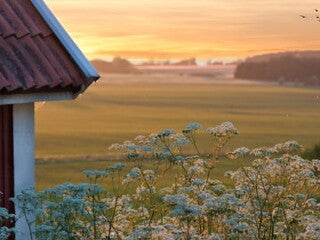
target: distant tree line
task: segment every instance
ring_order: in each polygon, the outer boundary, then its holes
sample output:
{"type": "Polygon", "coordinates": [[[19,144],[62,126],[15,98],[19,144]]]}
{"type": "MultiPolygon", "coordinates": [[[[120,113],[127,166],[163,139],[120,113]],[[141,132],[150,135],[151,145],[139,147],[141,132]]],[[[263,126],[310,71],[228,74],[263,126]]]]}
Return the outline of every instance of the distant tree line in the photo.
{"type": "Polygon", "coordinates": [[[283,57],[272,58],[267,61],[256,62],[250,61],[246,61],[238,65],[235,71],[235,78],[246,79],[278,81],[279,83],[292,82],[297,84],[310,85],[320,85],[320,58],[301,58],[289,56],[281,56],[283,57]]]}
{"type": "Polygon", "coordinates": [[[111,62],[109,62],[102,60],[94,60],[91,62],[98,71],[102,73],[134,73],[136,74],[141,72],[131,63],[127,60],[123,58],[119,57],[115,57],[111,62]]]}

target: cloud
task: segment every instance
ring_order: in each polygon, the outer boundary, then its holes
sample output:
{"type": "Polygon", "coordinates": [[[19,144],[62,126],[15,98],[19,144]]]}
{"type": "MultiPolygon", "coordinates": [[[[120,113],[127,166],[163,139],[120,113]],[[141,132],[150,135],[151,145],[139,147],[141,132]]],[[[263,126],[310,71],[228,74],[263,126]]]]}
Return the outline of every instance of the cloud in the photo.
{"type": "Polygon", "coordinates": [[[312,16],[314,7],[319,3],[314,0],[306,0],[302,2],[298,0],[198,0],[138,0],[93,0],[89,1],[79,0],[67,0],[61,1],[47,0],[47,2],[66,28],[84,50],[91,55],[100,54],[105,52],[120,55],[125,52],[131,56],[145,56],[156,55],[167,58],[178,55],[199,55],[203,57],[216,54],[230,56],[233,51],[234,56],[244,55],[274,49],[282,50],[311,48],[310,47],[320,48],[320,33],[319,29],[320,23],[308,21],[302,21],[298,14],[307,12],[312,16]]]}

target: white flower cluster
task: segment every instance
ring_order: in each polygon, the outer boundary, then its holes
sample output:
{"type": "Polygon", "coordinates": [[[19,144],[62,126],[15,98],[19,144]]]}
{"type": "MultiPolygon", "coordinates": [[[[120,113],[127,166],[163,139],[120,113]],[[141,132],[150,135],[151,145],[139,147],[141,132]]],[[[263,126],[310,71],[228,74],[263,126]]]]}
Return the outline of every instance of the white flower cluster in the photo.
{"type": "Polygon", "coordinates": [[[224,122],[222,123],[216,127],[210,127],[206,129],[207,133],[215,137],[231,137],[231,136],[239,134],[238,130],[237,130],[231,122],[224,122]]]}
{"type": "Polygon", "coordinates": [[[237,159],[245,157],[249,155],[256,157],[271,157],[272,155],[279,154],[291,154],[301,152],[303,149],[303,147],[295,141],[291,140],[284,143],[276,144],[275,146],[271,147],[266,147],[256,148],[251,150],[245,147],[242,147],[237,149],[232,152],[228,153],[227,156],[232,159],[237,159]]]}
{"type": "Polygon", "coordinates": [[[250,152],[250,150],[249,149],[245,147],[240,147],[242,148],[238,148],[232,152],[228,153],[227,156],[232,159],[237,159],[246,157],[250,152]]]}

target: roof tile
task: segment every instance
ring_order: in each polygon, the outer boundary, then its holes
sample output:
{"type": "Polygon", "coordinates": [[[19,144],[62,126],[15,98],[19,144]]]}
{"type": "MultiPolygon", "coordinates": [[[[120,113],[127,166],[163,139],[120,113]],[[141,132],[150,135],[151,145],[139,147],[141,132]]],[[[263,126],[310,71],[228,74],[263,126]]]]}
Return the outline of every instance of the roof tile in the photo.
{"type": "Polygon", "coordinates": [[[65,48],[40,14],[30,0],[1,0],[0,9],[0,94],[57,91],[63,91],[66,89],[77,92],[87,80],[83,73],[65,48]]]}

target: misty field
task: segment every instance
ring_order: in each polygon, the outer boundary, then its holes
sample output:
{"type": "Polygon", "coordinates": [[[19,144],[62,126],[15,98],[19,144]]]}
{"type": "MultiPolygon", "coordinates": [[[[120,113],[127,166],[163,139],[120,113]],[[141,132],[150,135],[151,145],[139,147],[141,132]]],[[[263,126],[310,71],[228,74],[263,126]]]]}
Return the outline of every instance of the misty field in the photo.
{"type": "MultiPolygon", "coordinates": [[[[36,109],[36,158],[41,159],[83,159],[77,162],[59,163],[38,163],[36,167],[37,183],[39,188],[67,181],[82,181],[81,171],[88,168],[92,169],[104,167],[107,162],[83,161],[85,159],[97,158],[111,160],[118,157],[107,149],[113,143],[133,139],[136,135],[154,133],[166,128],[181,130],[192,121],[196,121],[202,124],[204,128],[217,125],[225,121],[231,121],[241,133],[229,145],[226,151],[242,146],[252,147],[267,146],[294,139],[308,148],[320,140],[320,89],[242,83],[230,84],[222,84],[221,79],[214,84],[208,80],[197,83],[198,78],[194,76],[194,81],[188,77],[169,75],[159,76],[145,75],[141,76],[111,75],[109,79],[105,79],[91,86],[85,94],[75,101],[47,103],[36,109]],[[143,78],[147,81],[128,81],[133,78],[143,78]]],[[[222,163],[221,167],[225,170],[239,163],[222,163]]],[[[205,152],[210,152],[210,144],[200,145],[205,152]]],[[[206,137],[203,133],[199,138],[202,143],[206,137]]]]}

